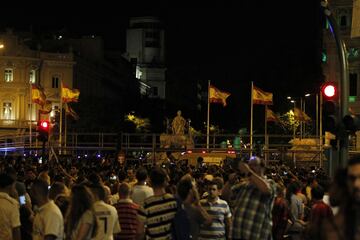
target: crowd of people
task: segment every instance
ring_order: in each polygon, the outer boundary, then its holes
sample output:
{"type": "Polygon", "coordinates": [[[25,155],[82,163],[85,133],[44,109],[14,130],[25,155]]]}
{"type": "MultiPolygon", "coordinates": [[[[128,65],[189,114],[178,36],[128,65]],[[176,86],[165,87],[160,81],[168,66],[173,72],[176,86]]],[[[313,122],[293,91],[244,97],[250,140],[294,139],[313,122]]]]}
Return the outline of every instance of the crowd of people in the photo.
{"type": "Polygon", "coordinates": [[[187,161],[180,161],[168,155],[168,160],[156,165],[130,164],[122,159],[102,158],[63,158],[42,163],[36,157],[2,158],[0,162],[0,240],[37,239],[94,239],[98,240],[117,239],[178,239],[218,240],[223,239],[241,240],[268,239],[360,239],[359,225],[360,221],[360,157],[350,158],[347,169],[339,169],[334,178],[330,179],[321,168],[289,168],[280,162],[266,167],[262,158],[254,156],[249,159],[235,158],[227,161],[220,165],[206,165],[200,157],[195,166],[189,165],[187,161]]]}

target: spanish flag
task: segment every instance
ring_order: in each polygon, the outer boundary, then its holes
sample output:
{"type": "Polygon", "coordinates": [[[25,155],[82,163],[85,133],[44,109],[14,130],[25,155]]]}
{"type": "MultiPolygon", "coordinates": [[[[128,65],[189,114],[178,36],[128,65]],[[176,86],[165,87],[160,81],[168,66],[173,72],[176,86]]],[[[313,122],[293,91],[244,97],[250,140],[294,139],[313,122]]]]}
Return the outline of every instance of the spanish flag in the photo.
{"type": "Polygon", "coordinates": [[[273,94],[268,92],[266,92],[254,86],[253,89],[253,94],[252,92],[253,100],[253,104],[270,105],[274,104],[273,103],[273,94]]]}
{"type": "Polygon", "coordinates": [[[78,114],[70,107],[68,103],[65,103],[64,106],[65,112],[66,114],[71,116],[72,117],[76,120],[80,119],[79,118],[78,114]]]}
{"type": "Polygon", "coordinates": [[[302,111],[298,108],[294,108],[294,119],[299,121],[306,122],[311,121],[311,119],[306,113],[302,111]]]}
{"type": "Polygon", "coordinates": [[[41,109],[39,109],[40,114],[49,114],[52,110],[52,102],[48,100],[46,100],[44,105],[43,105],[41,109]]]}
{"type": "Polygon", "coordinates": [[[37,86],[33,84],[32,83],[32,88],[31,92],[32,98],[32,102],[38,104],[42,106],[44,105],[46,101],[46,97],[43,91],[44,90],[42,90],[37,86]]]}
{"type": "Polygon", "coordinates": [[[71,89],[66,86],[63,84],[62,83],[61,93],[62,101],[63,103],[74,102],[78,102],[79,97],[80,93],[80,91],[76,89],[71,89]]]}
{"type": "Polygon", "coordinates": [[[227,92],[221,91],[215,87],[211,85],[209,87],[209,102],[212,103],[222,103],[224,107],[227,105],[226,100],[231,94],[227,92]]]}
{"type": "Polygon", "coordinates": [[[266,109],[267,113],[266,111],[266,120],[269,122],[279,122],[279,117],[270,109],[266,109]]]}

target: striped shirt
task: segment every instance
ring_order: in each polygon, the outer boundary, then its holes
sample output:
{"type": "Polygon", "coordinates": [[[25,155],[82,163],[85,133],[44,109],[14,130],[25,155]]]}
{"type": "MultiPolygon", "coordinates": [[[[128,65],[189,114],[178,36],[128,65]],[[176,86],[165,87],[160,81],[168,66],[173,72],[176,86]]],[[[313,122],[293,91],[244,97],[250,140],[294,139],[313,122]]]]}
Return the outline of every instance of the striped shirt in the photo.
{"type": "Polygon", "coordinates": [[[270,239],[272,232],[272,209],[275,196],[275,183],[271,180],[266,180],[270,185],[270,194],[264,194],[255,186],[249,182],[245,182],[235,186],[232,190],[237,193],[236,198],[236,202],[234,212],[232,235],[232,239],[245,239],[249,240],[258,239],[270,239]]]}
{"type": "Polygon", "coordinates": [[[231,214],[229,206],[226,201],[223,200],[219,198],[214,202],[209,202],[208,199],[202,199],[200,202],[201,205],[213,219],[212,224],[208,226],[201,226],[200,231],[199,238],[197,239],[202,240],[207,240],[211,239],[215,240],[226,239],[225,219],[230,218],[231,218],[231,214]]]}
{"type": "Polygon", "coordinates": [[[143,208],[141,208],[140,213],[140,220],[143,221],[146,229],[146,239],[167,240],[172,238],[172,233],[171,228],[172,222],[177,211],[177,205],[175,197],[171,194],[166,193],[159,196],[152,196],[146,199],[145,199],[143,208]]]}
{"type": "Polygon", "coordinates": [[[136,239],[137,230],[139,225],[138,217],[139,205],[133,203],[131,199],[120,199],[114,206],[116,209],[118,214],[120,226],[121,226],[121,232],[116,235],[115,238],[117,240],[125,239],[128,240],[132,240],[136,239]]]}

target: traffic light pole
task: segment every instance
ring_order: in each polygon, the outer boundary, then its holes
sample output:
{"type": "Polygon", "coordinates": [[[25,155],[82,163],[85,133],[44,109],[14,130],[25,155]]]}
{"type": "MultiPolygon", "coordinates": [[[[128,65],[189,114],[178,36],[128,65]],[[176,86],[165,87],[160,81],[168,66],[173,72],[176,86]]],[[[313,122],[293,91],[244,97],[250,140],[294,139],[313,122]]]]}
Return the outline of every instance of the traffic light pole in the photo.
{"type": "MultiPolygon", "coordinates": [[[[328,3],[325,1],[321,1],[321,6],[328,21],[329,21],[330,29],[335,39],[339,56],[341,75],[339,87],[340,89],[340,103],[339,101],[340,111],[339,122],[342,122],[342,120],[348,113],[348,105],[349,89],[348,68],[347,53],[345,43],[342,38],[335,19],[332,13],[328,7],[328,3]]],[[[348,148],[349,142],[347,133],[345,138],[344,136],[341,140],[339,155],[339,166],[345,167],[347,163],[348,159],[348,148]]]]}

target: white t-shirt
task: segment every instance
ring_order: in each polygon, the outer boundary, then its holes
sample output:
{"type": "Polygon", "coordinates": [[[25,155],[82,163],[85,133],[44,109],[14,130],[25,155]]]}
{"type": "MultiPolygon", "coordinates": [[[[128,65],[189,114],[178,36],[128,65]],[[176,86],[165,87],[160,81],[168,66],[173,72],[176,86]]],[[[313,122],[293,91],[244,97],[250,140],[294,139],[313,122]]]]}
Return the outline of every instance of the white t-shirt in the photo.
{"type": "Polygon", "coordinates": [[[32,235],[34,240],[43,240],[46,235],[53,235],[57,237],[56,240],[60,240],[64,239],[64,223],[62,214],[60,210],[53,200],[52,200],[47,203],[39,208],[38,209],[34,219],[33,226],[33,231],[32,235]]]}
{"type": "Polygon", "coordinates": [[[94,203],[94,206],[95,214],[97,221],[97,227],[98,225],[96,236],[92,239],[95,240],[112,240],[113,238],[113,234],[119,233],[121,230],[120,226],[117,212],[116,208],[102,201],[98,201],[94,203]]]}
{"type": "Polygon", "coordinates": [[[1,192],[0,193],[0,239],[3,240],[11,240],[13,239],[12,234],[12,229],[18,227],[20,227],[20,220],[19,205],[17,201],[9,196],[7,193],[1,192]]]}
{"type": "Polygon", "coordinates": [[[149,197],[154,195],[153,189],[151,187],[144,185],[134,185],[133,189],[132,190],[131,199],[132,199],[134,203],[138,204],[139,206],[143,206],[144,204],[144,200],[149,197]]]}

